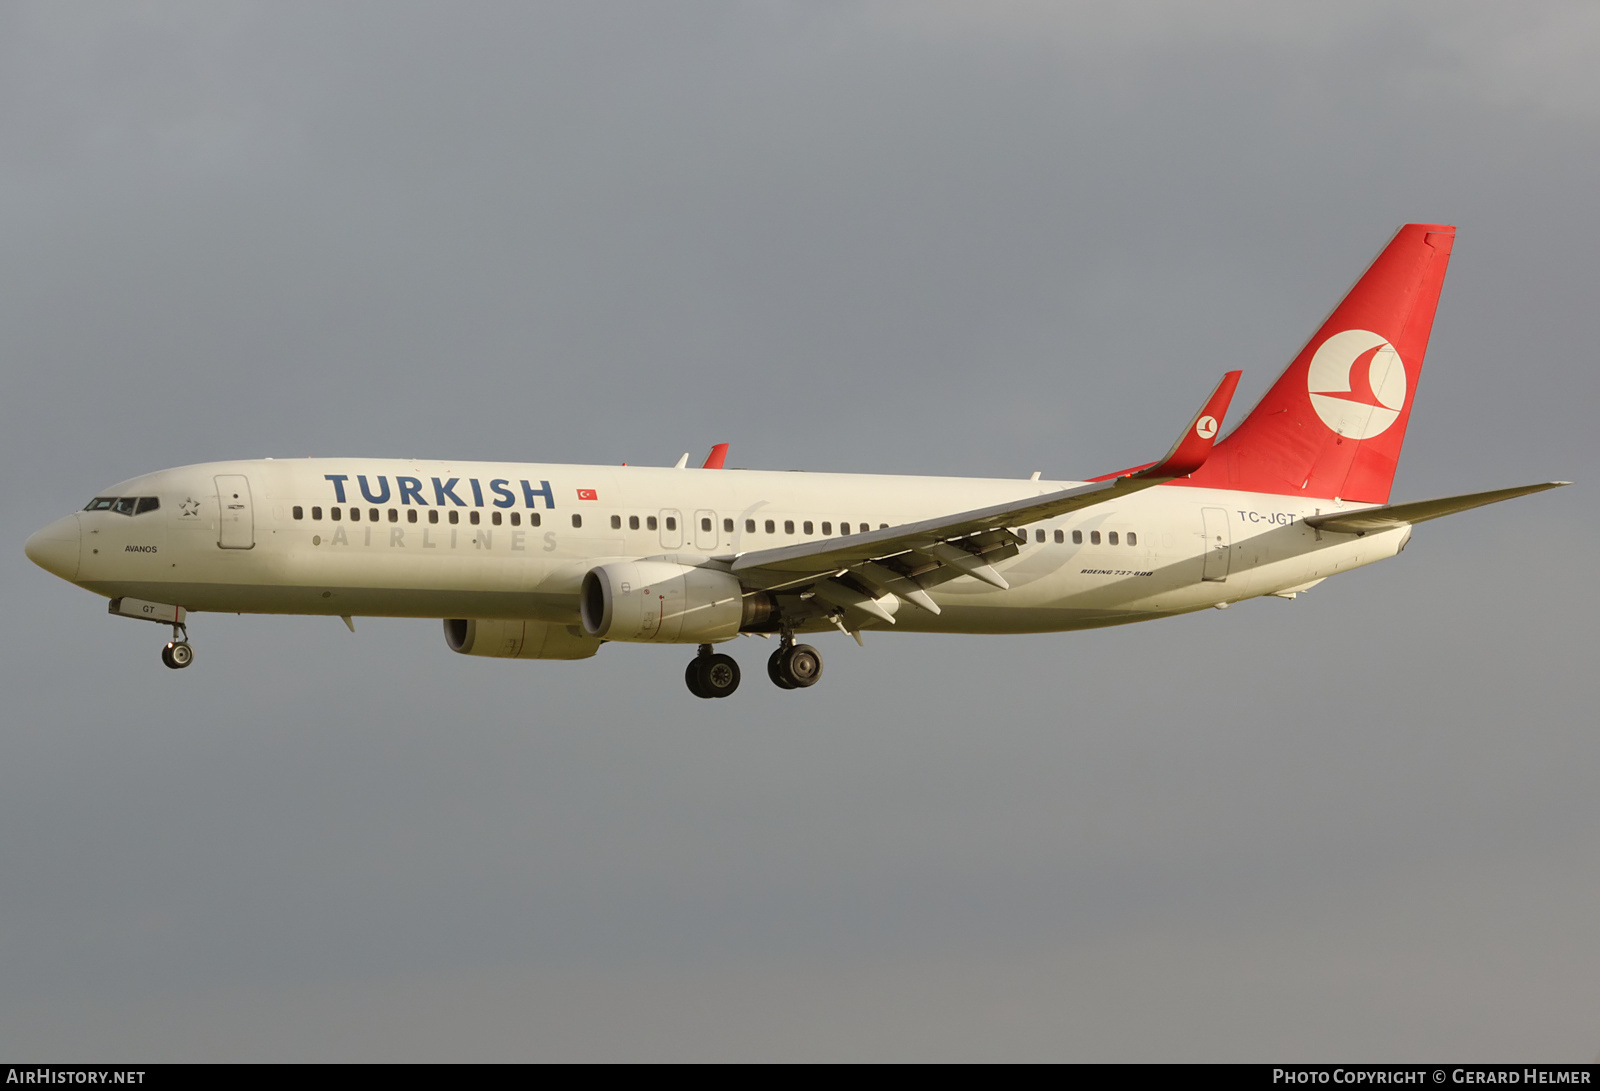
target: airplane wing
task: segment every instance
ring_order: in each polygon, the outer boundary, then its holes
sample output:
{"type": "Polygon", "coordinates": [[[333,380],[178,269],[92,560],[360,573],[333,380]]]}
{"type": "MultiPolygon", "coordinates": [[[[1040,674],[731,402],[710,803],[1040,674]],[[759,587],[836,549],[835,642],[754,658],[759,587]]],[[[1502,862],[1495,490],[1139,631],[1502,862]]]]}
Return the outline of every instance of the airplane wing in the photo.
{"type": "Polygon", "coordinates": [[[733,558],[730,569],[751,584],[771,591],[808,587],[813,598],[890,623],[894,618],[881,602],[888,594],[936,614],[941,611],[926,590],[966,574],[1005,590],[1009,585],[992,567],[995,562],[1017,555],[1022,539],[1011,528],[1113,501],[1195,471],[1207,460],[1241,373],[1230,371],[1206,401],[1164,459],[1142,470],[1115,478],[861,534],[744,553],[733,558]]]}
{"type": "Polygon", "coordinates": [[[1345,513],[1336,513],[1306,517],[1303,523],[1316,529],[1361,535],[1371,531],[1384,530],[1434,519],[1509,499],[1568,485],[1566,481],[1555,481],[1471,494],[1366,509],[1345,513]]]}

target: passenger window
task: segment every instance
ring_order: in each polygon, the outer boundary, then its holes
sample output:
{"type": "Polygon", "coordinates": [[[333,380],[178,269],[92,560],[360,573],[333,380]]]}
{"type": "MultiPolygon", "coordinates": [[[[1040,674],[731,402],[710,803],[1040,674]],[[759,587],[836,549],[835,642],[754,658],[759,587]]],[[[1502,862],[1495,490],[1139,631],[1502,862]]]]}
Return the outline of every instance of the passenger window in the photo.
{"type": "Polygon", "coordinates": [[[302,520],[304,515],[303,508],[297,505],[292,507],[292,518],[297,521],[302,520]]]}
{"type": "Polygon", "coordinates": [[[638,530],[640,526],[640,521],[638,515],[633,515],[629,517],[629,530],[638,530]]]}
{"type": "Polygon", "coordinates": [[[621,530],[621,519],[620,515],[612,515],[610,518],[611,528],[615,530],[621,530]]]}
{"type": "Polygon", "coordinates": [[[448,512],[448,524],[455,525],[459,523],[459,511],[453,509],[448,512]]]}
{"type": "Polygon", "coordinates": [[[667,516],[665,519],[665,529],[669,531],[677,531],[677,521],[675,516],[667,516]]]}
{"type": "Polygon", "coordinates": [[[437,509],[430,509],[428,512],[428,523],[436,525],[439,521],[439,513],[437,509]]]}
{"type": "Polygon", "coordinates": [[[388,521],[392,523],[398,522],[398,510],[391,507],[388,511],[388,521]]]}
{"type": "Polygon", "coordinates": [[[1054,532],[1054,542],[1057,544],[1063,544],[1065,540],[1065,535],[1063,531],[1057,528],[1054,532]]]}
{"type": "Polygon", "coordinates": [[[475,526],[480,524],[480,512],[475,509],[469,512],[469,523],[475,526]]]}
{"type": "Polygon", "coordinates": [[[775,533],[775,521],[768,519],[770,520],[765,520],[764,527],[765,533],[770,534],[768,535],[775,533]]]}
{"type": "Polygon", "coordinates": [[[1137,535],[1133,532],[1127,532],[1127,544],[1130,546],[1137,546],[1137,535]]]}
{"type": "Polygon", "coordinates": [[[1041,543],[1045,542],[1046,538],[1046,532],[1042,529],[1036,529],[1035,534],[1035,538],[1036,542],[1041,543]]]}
{"type": "Polygon", "coordinates": [[[730,518],[723,518],[723,532],[731,534],[734,530],[734,521],[730,518]]]}
{"type": "Polygon", "coordinates": [[[313,521],[321,521],[323,514],[322,509],[318,506],[313,506],[311,510],[311,516],[313,521]]]}
{"type": "Polygon", "coordinates": [[[342,508],[334,507],[329,510],[330,521],[340,521],[342,516],[342,508]]]}
{"type": "Polygon", "coordinates": [[[794,533],[795,527],[793,520],[786,520],[784,523],[784,532],[791,535],[794,533]]]}
{"type": "Polygon", "coordinates": [[[658,524],[657,516],[652,515],[646,517],[646,526],[648,530],[653,531],[657,530],[658,524]]]}
{"type": "Polygon", "coordinates": [[[1108,544],[1113,545],[1118,545],[1119,541],[1118,532],[1113,531],[1108,533],[1108,544]]]}
{"type": "Polygon", "coordinates": [[[359,522],[361,518],[361,512],[359,508],[352,507],[350,510],[350,520],[353,522],[359,522]]]}
{"type": "Polygon", "coordinates": [[[369,511],[369,520],[373,522],[378,522],[380,519],[380,514],[379,509],[371,508],[369,511]]]}
{"type": "Polygon", "coordinates": [[[827,536],[832,534],[832,524],[828,521],[824,521],[821,525],[823,535],[827,536]]]}
{"type": "Polygon", "coordinates": [[[756,529],[756,524],[754,519],[745,519],[745,533],[755,533],[756,529]]]}
{"type": "Polygon", "coordinates": [[[414,508],[407,508],[407,522],[414,524],[418,522],[418,511],[414,508]]]}
{"type": "Polygon", "coordinates": [[[1096,530],[1090,532],[1090,543],[1097,545],[1101,543],[1101,536],[1100,531],[1096,530]]]}
{"type": "Polygon", "coordinates": [[[498,526],[502,524],[502,513],[499,511],[495,511],[491,513],[491,521],[492,525],[498,526]]]}
{"type": "Polygon", "coordinates": [[[542,514],[538,512],[530,512],[528,517],[529,519],[529,525],[536,527],[541,525],[542,514]]]}
{"type": "Polygon", "coordinates": [[[701,528],[702,532],[710,532],[712,529],[712,523],[710,517],[701,517],[701,528]]]}
{"type": "Polygon", "coordinates": [[[840,535],[847,535],[851,533],[850,528],[850,524],[847,522],[840,522],[840,535]]]}
{"type": "Polygon", "coordinates": [[[571,518],[573,528],[582,528],[582,514],[574,513],[571,518]]]}
{"type": "Polygon", "coordinates": [[[148,511],[158,510],[160,505],[159,498],[153,497],[143,497],[139,499],[136,514],[142,514],[148,511]]]}
{"type": "Polygon", "coordinates": [[[509,519],[510,523],[513,527],[520,526],[521,520],[520,512],[514,512],[509,513],[509,519]]]}
{"type": "Polygon", "coordinates": [[[810,536],[814,534],[813,523],[810,521],[804,521],[802,529],[804,534],[810,536]]]}
{"type": "Polygon", "coordinates": [[[879,529],[888,529],[889,525],[886,523],[881,523],[879,529]]]}

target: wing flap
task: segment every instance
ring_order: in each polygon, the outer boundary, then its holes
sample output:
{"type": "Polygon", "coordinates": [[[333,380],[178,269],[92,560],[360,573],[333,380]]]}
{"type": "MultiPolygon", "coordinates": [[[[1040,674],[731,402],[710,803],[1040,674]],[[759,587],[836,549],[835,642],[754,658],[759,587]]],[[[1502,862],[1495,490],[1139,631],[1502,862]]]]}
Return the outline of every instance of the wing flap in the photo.
{"type": "Polygon", "coordinates": [[[1319,530],[1361,534],[1422,522],[1510,499],[1565,486],[1571,482],[1557,481],[1527,485],[1511,488],[1366,509],[1352,512],[1310,516],[1304,519],[1305,524],[1319,530]]]}

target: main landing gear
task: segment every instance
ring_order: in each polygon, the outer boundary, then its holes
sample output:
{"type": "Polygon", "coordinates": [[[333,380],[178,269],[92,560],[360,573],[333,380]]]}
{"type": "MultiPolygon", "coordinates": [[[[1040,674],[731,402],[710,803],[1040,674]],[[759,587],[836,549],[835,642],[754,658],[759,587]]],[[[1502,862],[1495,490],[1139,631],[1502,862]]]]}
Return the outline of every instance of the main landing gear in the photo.
{"type": "Polygon", "coordinates": [[[171,669],[181,669],[190,665],[195,657],[187,636],[186,627],[177,623],[173,627],[173,639],[164,646],[161,653],[162,662],[171,669]]]}
{"type": "Polygon", "coordinates": [[[820,654],[812,646],[792,643],[792,637],[786,634],[780,646],[768,660],[768,674],[773,683],[783,689],[807,688],[815,684],[820,678],[823,666],[820,654]]]}
{"type": "Polygon", "coordinates": [[[695,696],[703,698],[720,698],[730,696],[737,688],[740,681],[740,670],[735,660],[725,654],[713,653],[711,644],[699,645],[697,657],[689,663],[685,673],[685,678],[688,688],[695,696]]]}
{"type": "MultiPolygon", "coordinates": [[[[711,644],[703,644],[685,670],[685,681],[691,693],[700,698],[719,698],[731,695],[739,687],[740,671],[735,660],[725,654],[713,653],[711,644]]],[[[768,660],[768,676],[781,690],[807,688],[819,681],[822,671],[822,659],[816,649],[808,645],[793,643],[792,634],[784,634],[781,645],[768,660]]]]}

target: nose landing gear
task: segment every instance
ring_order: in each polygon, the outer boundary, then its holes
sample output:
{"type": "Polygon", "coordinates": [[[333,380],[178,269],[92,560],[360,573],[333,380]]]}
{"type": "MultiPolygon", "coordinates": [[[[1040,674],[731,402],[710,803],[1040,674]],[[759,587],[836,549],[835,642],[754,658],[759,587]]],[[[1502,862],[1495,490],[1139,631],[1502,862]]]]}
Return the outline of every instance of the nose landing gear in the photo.
{"type": "Polygon", "coordinates": [[[736,661],[725,654],[713,653],[709,644],[700,645],[696,658],[690,661],[685,672],[685,680],[689,689],[695,696],[708,699],[727,697],[737,689],[740,681],[740,671],[736,661]]]}
{"type": "Polygon", "coordinates": [[[180,624],[173,624],[173,639],[164,646],[161,653],[162,662],[170,669],[181,669],[191,665],[195,654],[188,640],[186,627],[180,624]]]}

